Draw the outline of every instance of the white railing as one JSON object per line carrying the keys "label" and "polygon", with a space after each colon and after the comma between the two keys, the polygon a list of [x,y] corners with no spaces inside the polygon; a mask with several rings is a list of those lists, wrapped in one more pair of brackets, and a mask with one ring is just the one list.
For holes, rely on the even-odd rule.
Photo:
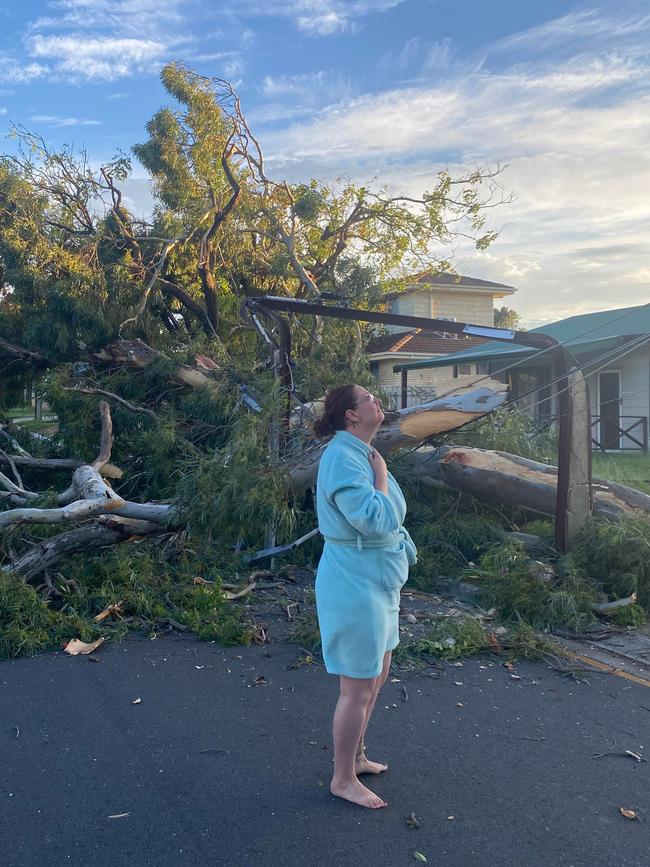
{"label": "white railing", "polygon": [[[435,386],[407,386],[406,391],[406,406],[414,406],[434,399],[437,395],[437,390]],[[384,403],[385,408],[392,410],[400,409],[402,405],[402,390],[401,386],[383,386],[378,388],[379,393]]]}

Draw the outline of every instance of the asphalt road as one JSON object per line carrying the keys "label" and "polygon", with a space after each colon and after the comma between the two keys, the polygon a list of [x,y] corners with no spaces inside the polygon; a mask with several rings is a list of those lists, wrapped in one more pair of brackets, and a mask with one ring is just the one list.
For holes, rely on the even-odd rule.
{"label": "asphalt road", "polygon": [[[650,864],[650,765],[623,753],[650,754],[650,689],[610,674],[590,674],[584,683],[562,676],[543,664],[521,663],[513,673],[488,657],[446,667],[440,679],[405,675],[382,690],[367,739],[369,757],[390,762],[389,771],[371,783],[390,806],[371,812],[331,797],[328,790],[331,767],[331,715],[337,695],[337,680],[317,665],[287,668],[301,654],[297,647],[279,644],[236,649],[174,637],[154,640],[134,639],[98,650],[96,662],[60,653],[0,663],[0,862],[5,867],[185,865],[264,865],[321,867],[417,864],[413,852],[423,853],[429,865],[620,867]],[[638,820],[624,819],[618,807],[637,811]],[[413,812],[422,827],[414,829],[405,821]],[[608,751],[625,755],[593,758]]]}

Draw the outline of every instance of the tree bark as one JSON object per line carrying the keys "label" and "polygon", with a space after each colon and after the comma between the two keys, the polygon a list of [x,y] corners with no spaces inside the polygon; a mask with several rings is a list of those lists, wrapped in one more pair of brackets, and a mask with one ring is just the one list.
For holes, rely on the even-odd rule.
{"label": "tree bark", "polygon": [[47,364],[47,359],[40,353],[28,350],[24,348],[11,343],[1,338],[0,339],[0,349],[6,352],[19,357],[35,366],[43,366]]}
{"label": "tree bark", "polygon": [[[165,357],[140,340],[136,339],[122,341],[107,346],[92,356],[93,360],[104,363],[119,364],[129,366],[138,369],[144,369],[155,360]],[[171,378],[173,382],[193,388],[199,388],[204,387],[210,390],[219,388],[218,383],[197,369],[179,363],[175,368]]]}
{"label": "tree bark", "polygon": [[156,524],[147,525],[139,521],[135,527],[126,522],[112,521],[97,523],[67,531],[53,538],[35,545],[9,565],[2,568],[1,572],[6,575],[15,575],[27,580],[47,569],[60,560],[78,553],[86,554],[127,541],[135,535],[139,536],[152,535],[163,532],[162,528]]}
{"label": "tree bark", "polygon": [[[424,483],[437,487],[444,487],[463,492],[481,501],[497,505],[517,506],[548,516],[555,515],[557,476],[557,468],[507,453],[462,447],[446,446],[435,450],[416,452],[411,457],[410,472]],[[593,479],[594,511],[596,515],[614,520],[624,517],[650,517],[650,496],[623,485],[605,480]]]}

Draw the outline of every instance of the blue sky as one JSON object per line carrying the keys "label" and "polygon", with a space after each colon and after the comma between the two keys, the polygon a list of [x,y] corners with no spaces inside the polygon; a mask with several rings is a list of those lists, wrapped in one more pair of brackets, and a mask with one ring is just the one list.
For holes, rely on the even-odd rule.
{"label": "blue sky", "polygon": [[[443,167],[461,173],[480,165],[507,164],[501,181],[515,201],[492,212],[491,222],[502,234],[490,250],[479,254],[462,241],[449,251],[459,272],[514,285],[519,291],[510,301],[530,326],[576,313],[650,301],[650,0],[597,4],[543,0],[235,0],[0,0],[0,133],[19,123],[42,135],[51,146],[74,142],[98,162],[145,139],[144,124],[167,99],[157,76],[163,63],[182,59],[198,72],[232,80],[275,174],[292,180],[350,178],[364,183],[373,178],[393,191],[411,194],[431,188],[436,172]],[[134,209],[144,212],[151,206],[143,170],[136,165],[127,191]]]}

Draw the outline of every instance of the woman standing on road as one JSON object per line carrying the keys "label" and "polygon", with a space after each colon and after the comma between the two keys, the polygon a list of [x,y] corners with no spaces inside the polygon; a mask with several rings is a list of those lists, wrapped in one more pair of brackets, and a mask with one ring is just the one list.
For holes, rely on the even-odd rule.
{"label": "woman standing on road", "polygon": [[382,808],[388,805],[358,780],[359,774],[378,774],[387,769],[387,765],[366,759],[364,736],[379,691],[389,673],[392,651],[399,643],[399,612],[400,590],[408,576],[408,566],[416,562],[416,548],[402,524],[407,508],[399,485],[387,470],[384,459],[370,444],[384,417],[380,401],[360,385],[347,385],[333,389],[326,397],[324,412],[314,425],[317,437],[332,436],[320,461],[317,485],[317,508],[319,528],[325,542],[316,577],[316,604],[326,671],[340,676],[340,694],[333,718],[334,772],[330,788],[332,794],[369,808]]}

